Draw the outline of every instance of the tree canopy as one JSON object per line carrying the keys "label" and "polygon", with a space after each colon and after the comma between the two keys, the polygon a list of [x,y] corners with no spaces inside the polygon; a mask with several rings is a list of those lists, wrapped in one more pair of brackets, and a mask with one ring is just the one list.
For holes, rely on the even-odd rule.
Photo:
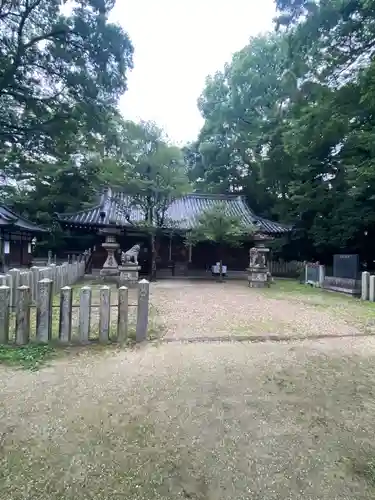
{"label": "tree canopy", "polygon": [[57,0],[3,0],[0,6],[0,24],[2,36],[0,42],[0,140],[3,148],[27,148],[29,154],[49,151],[60,129],[76,132],[85,126],[86,132],[102,130],[103,119],[117,102],[118,97],[126,90],[126,70],[132,67],[133,47],[126,33],[118,26],[108,22],[108,16],[114,4],[113,0],[80,0],[73,3]]}
{"label": "tree canopy", "polygon": [[205,121],[197,141],[186,148],[185,153],[190,177],[200,189],[217,192],[239,192],[247,196],[250,206],[259,214],[295,224],[292,247],[293,257],[327,259],[337,252],[359,252],[364,260],[373,260],[375,228],[374,110],[375,102],[374,22],[375,3],[364,0],[331,1],[277,0],[278,13],[275,32],[251,38],[247,46],[235,54],[223,70],[208,78],[199,101],[199,107]]}
{"label": "tree canopy", "polygon": [[132,68],[133,47],[128,36],[121,27],[107,21],[114,4],[113,0],[82,0],[71,2],[56,0],[3,0],[0,5],[0,27],[2,35],[0,41],[0,175],[3,181],[2,197],[28,211],[34,217],[45,222],[46,215],[62,209],[77,208],[78,199],[84,203],[90,198],[93,183],[97,180],[97,169],[92,160],[93,154],[103,153],[108,142],[112,143],[111,126],[117,119],[117,101],[127,87],[127,71]]}

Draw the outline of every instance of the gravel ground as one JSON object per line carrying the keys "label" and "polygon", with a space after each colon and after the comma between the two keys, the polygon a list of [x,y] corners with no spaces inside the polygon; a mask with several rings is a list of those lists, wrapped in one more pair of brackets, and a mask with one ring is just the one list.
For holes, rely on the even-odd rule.
{"label": "gravel ground", "polygon": [[76,356],[59,360],[35,373],[0,368],[2,387],[0,403],[0,500],[97,499],[158,500],[186,499],[205,500],[369,500],[375,498],[375,429],[373,425],[375,406],[375,338],[351,337],[339,338],[340,324],[332,320],[328,311],[317,311],[287,300],[275,299],[238,285],[202,284],[193,286],[164,282],[152,286],[152,300],[165,327],[165,334],[174,340],[209,335],[214,324],[217,333],[237,335],[237,317],[256,332],[279,330],[279,320],[289,324],[299,321],[302,337],[330,326],[331,339],[303,339],[291,342],[241,342],[151,343],[133,350],[103,351],[99,356],[85,350]]}
{"label": "gravel ground", "polygon": [[151,299],[154,306],[159,313],[167,339],[182,339],[198,337],[217,337],[231,335],[250,336],[266,334],[284,336],[297,336],[304,337],[325,335],[353,335],[361,333],[361,329],[355,326],[343,314],[341,320],[329,310],[316,307],[316,304],[298,303],[299,301],[278,299],[264,294],[258,290],[248,288],[246,282],[238,282],[234,281],[221,284],[214,282],[197,283],[186,281],[161,281],[153,285]]}

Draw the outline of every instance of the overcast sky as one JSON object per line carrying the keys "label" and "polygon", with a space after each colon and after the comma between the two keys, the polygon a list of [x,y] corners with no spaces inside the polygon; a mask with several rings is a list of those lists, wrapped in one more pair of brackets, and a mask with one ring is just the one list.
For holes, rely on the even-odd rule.
{"label": "overcast sky", "polygon": [[120,108],[125,117],[134,120],[153,120],[163,127],[172,140],[182,144],[196,137],[202,124],[202,120],[197,108],[197,100],[204,86],[205,77],[222,68],[225,62],[230,60],[232,54],[247,44],[249,37],[272,28],[272,22],[275,12],[272,0],[118,0],[112,17],[127,30],[135,47],[134,68],[129,77],[129,88],[121,101]]}

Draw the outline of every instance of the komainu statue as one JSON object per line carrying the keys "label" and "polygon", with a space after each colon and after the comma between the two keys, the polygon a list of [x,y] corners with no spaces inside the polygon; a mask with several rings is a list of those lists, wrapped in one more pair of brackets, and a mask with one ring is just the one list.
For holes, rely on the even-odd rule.
{"label": "komainu statue", "polygon": [[138,243],[125,252],[121,251],[121,261],[122,265],[133,262],[134,264],[138,265],[138,257],[140,250],[140,246]]}
{"label": "komainu statue", "polygon": [[254,247],[255,248],[251,248],[249,253],[250,255],[250,260],[249,267],[256,268],[256,267],[260,268],[266,266],[266,262],[265,255],[256,248]]}

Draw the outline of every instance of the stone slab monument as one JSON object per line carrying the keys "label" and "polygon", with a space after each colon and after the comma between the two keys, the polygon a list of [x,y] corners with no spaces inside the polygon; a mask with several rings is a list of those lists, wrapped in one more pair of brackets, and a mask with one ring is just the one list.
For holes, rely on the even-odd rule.
{"label": "stone slab monument", "polygon": [[249,287],[259,288],[266,287],[270,287],[271,278],[267,263],[269,253],[269,249],[263,246],[258,246],[250,249],[249,254],[250,257],[249,266],[247,269],[248,277],[248,283]]}
{"label": "stone slab monument", "polygon": [[139,272],[141,268],[138,263],[138,257],[140,250],[140,245],[136,244],[125,252],[121,252],[121,264],[119,267],[120,276],[119,277],[119,286],[125,286],[129,288],[137,286],[139,278]]}

